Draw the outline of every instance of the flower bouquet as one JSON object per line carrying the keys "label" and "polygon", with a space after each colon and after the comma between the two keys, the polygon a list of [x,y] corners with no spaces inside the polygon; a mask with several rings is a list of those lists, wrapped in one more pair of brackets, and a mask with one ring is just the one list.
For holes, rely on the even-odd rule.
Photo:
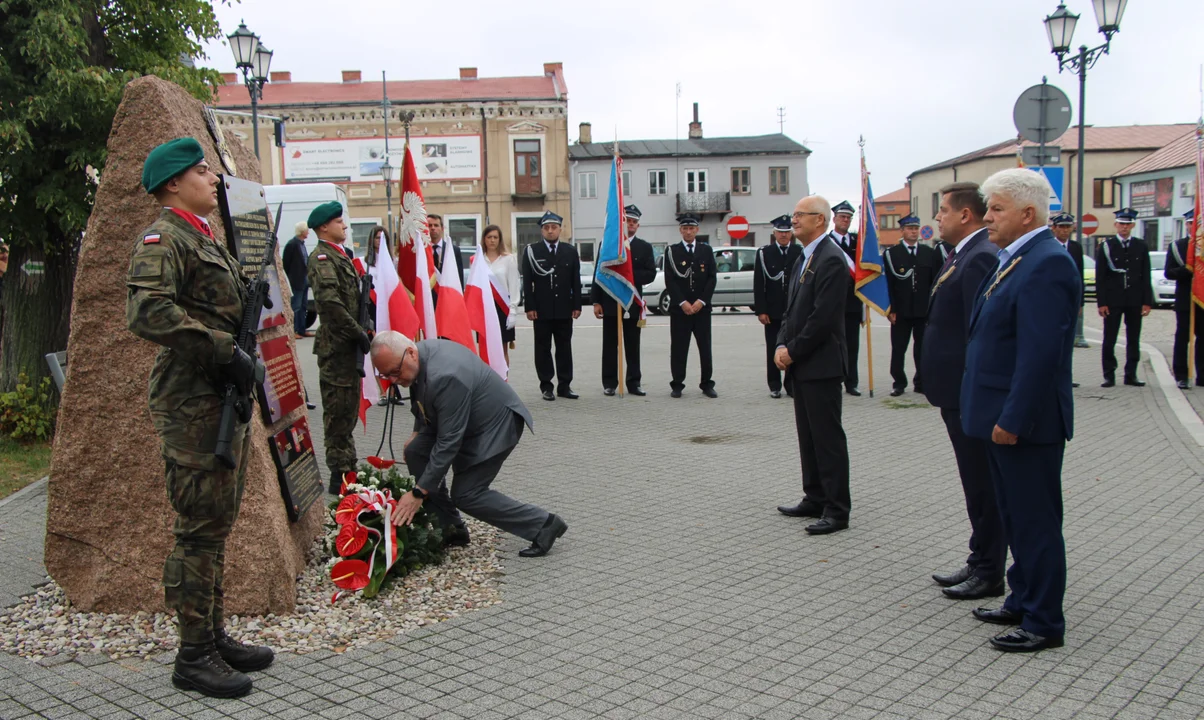
{"label": "flower bouquet", "polygon": [[332,582],[338,589],[331,598],[333,603],[346,594],[361,592],[364,597],[371,598],[377,596],[390,577],[401,576],[426,565],[440,563],[444,560],[443,533],[432,512],[423,506],[415,515],[409,526],[395,527],[390,520],[398,499],[413,488],[415,479],[396,470],[394,461],[372,456],[358,470],[346,473],[337,499],[330,504],[325,547],[333,562],[330,572]]}

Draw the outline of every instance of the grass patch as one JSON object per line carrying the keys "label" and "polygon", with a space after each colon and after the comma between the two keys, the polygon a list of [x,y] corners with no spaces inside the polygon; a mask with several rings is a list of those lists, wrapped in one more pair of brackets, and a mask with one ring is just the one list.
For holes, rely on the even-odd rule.
{"label": "grass patch", "polygon": [[0,498],[6,497],[47,475],[49,471],[51,454],[50,444],[46,442],[23,444],[6,437],[0,436]]}
{"label": "grass patch", "polygon": [[891,409],[931,408],[932,406],[926,402],[918,401],[902,400],[894,398],[887,398],[882,401],[883,405]]}

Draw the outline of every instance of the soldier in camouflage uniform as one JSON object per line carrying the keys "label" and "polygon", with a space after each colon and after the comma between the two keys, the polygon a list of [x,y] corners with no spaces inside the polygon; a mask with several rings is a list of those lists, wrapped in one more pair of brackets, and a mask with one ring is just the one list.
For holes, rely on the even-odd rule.
{"label": "soldier in camouflage uniform", "polygon": [[246,296],[246,282],[238,262],[213,236],[204,217],[217,208],[217,176],[210,171],[198,142],[191,138],[179,138],[156,148],[147,156],[141,181],[164,207],[158,219],[140,235],[134,246],[128,274],[127,322],[133,334],[162,346],[154,364],[149,383],[149,408],[161,445],[169,500],[177,515],[173,528],[176,544],[164,565],[165,604],[177,613],[181,645],[174,664],[173,685],[217,697],[237,697],[250,692],[253,681],[242,672],[266,668],[274,659],[270,648],[246,646],[228,637],[223,629],[223,580],[225,543],[238,514],[243,493],[250,426],[238,425],[233,445],[238,471],[220,467],[214,454],[221,408],[220,391],[229,381],[249,390],[258,361],[234,345]]}
{"label": "soldier in camouflage uniform", "polygon": [[361,394],[361,380],[357,366],[357,348],[367,354],[370,348],[368,330],[358,325],[359,279],[348,253],[342,246],[346,238],[346,224],[342,218],[343,210],[341,203],[333,201],[317,206],[306,221],[320,240],[308,258],[308,280],[314,294],[320,321],[314,345],[314,353],[318,358],[320,388],[323,407],[323,419],[326,463],[330,473],[328,490],[334,495],[339,489],[344,473],[356,469],[357,457],[353,435]]}

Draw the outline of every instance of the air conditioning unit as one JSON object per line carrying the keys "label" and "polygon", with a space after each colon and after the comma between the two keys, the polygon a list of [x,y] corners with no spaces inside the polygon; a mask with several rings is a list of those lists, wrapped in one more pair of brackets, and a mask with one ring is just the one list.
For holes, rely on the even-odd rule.
{"label": "air conditioning unit", "polygon": [[1186,181],[1180,183],[1180,189],[1179,196],[1182,198],[1195,198],[1195,181]]}

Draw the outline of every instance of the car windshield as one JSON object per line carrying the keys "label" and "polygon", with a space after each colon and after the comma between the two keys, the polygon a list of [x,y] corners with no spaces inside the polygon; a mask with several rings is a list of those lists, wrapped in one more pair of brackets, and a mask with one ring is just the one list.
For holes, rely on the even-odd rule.
{"label": "car windshield", "polygon": [[1150,254],[1151,271],[1161,271],[1165,268],[1166,252],[1154,252]]}
{"label": "car windshield", "polygon": [[594,273],[594,263],[590,262],[581,262],[581,276],[592,276]]}

